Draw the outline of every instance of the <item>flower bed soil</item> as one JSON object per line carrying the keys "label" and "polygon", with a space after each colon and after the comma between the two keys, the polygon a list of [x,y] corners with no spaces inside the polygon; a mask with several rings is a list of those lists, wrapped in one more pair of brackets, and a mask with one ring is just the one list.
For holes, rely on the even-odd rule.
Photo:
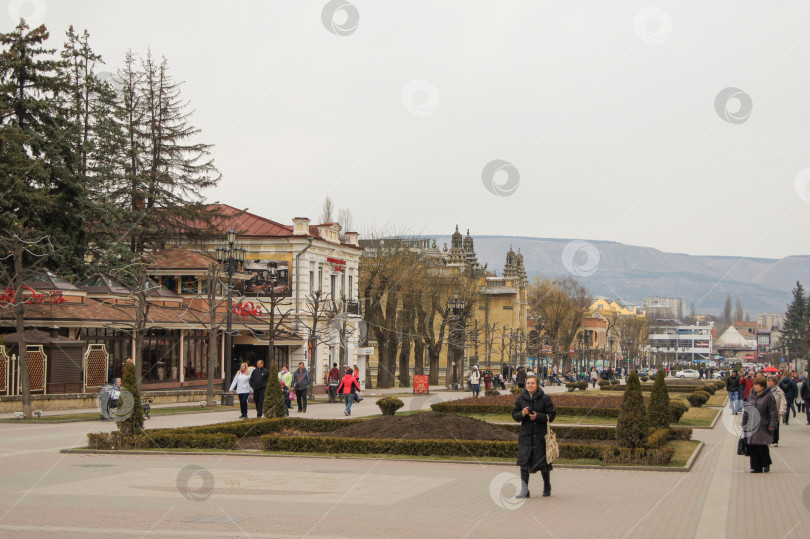
{"label": "flower bed soil", "polygon": [[431,412],[404,416],[388,416],[372,419],[342,428],[328,434],[333,437],[342,438],[410,439],[444,439],[498,441],[517,441],[517,434],[508,430],[487,422],[450,413]]}

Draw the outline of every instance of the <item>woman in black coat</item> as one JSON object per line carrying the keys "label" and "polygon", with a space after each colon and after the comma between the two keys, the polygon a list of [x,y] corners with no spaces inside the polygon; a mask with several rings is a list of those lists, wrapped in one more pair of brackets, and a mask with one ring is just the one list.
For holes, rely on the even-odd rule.
{"label": "woman in black coat", "polygon": [[516,498],[530,498],[528,487],[529,474],[540,471],[544,482],[543,496],[550,496],[550,472],[553,466],[546,461],[546,448],[545,437],[547,430],[547,424],[553,421],[556,415],[551,398],[539,387],[539,382],[536,375],[528,375],[525,382],[527,388],[517,397],[512,415],[515,420],[521,423],[519,438],[518,456],[517,465],[520,466],[522,486],[521,491],[517,494]]}

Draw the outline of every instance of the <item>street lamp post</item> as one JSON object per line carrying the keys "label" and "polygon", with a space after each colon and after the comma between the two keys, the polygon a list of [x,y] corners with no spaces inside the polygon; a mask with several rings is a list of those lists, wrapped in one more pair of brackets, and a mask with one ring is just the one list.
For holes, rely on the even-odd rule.
{"label": "street lamp post", "polygon": [[451,341],[451,349],[453,352],[450,362],[453,368],[452,377],[452,385],[458,387],[457,372],[457,365],[459,362],[459,350],[463,351],[462,345],[458,341],[460,337],[459,333],[463,333],[463,313],[465,306],[465,301],[459,298],[457,290],[453,295],[452,299],[448,300],[446,305],[448,312],[452,313],[452,320],[456,330],[455,336]]}
{"label": "street lamp post", "polygon": [[224,385],[223,389],[226,390],[230,387],[231,382],[232,364],[232,319],[233,307],[232,302],[233,276],[237,269],[238,263],[243,263],[246,258],[246,249],[236,246],[236,238],[237,234],[235,229],[231,228],[226,235],[227,246],[223,245],[216,247],[216,257],[219,262],[225,264],[226,272],[228,276],[227,299],[227,308],[225,342],[225,372],[223,373]]}

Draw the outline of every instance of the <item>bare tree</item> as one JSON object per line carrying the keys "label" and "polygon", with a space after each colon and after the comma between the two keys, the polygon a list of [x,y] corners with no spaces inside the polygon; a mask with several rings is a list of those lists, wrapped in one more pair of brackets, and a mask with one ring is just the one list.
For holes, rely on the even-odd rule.
{"label": "bare tree", "polygon": [[313,290],[306,298],[305,310],[310,314],[311,323],[308,325],[301,320],[301,324],[307,329],[307,339],[308,347],[311,351],[309,355],[309,363],[308,368],[313,378],[313,383],[309,385],[308,396],[311,397],[314,383],[314,374],[317,364],[317,357],[319,344],[330,341],[329,323],[335,315],[336,309],[335,303],[331,299],[330,294],[321,290]]}
{"label": "bare tree", "polygon": [[322,224],[330,222],[333,222],[334,205],[331,197],[327,196],[326,197],[323,202],[321,215],[320,219]]}
{"label": "bare tree", "polygon": [[[222,308],[227,303],[227,297],[219,293],[222,288],[226,286],[222,279],[222,264],[212,261],[205,274],[205,289],[202,295],[196,298],[191,298],[186,304],[186,311],[179,316],[182,320],[188,317],[190,322],[197,322],[206,329],[208,341],[206,407],[213,407],[214,396],[215,392],[214,376],[219,362],[219,348],[217,344],[218,335],[223,334],[224,318]],[[186,368],[182,364],[179,368]],[[205,303],[199,305],[200,301]]]}
{"label": "bare tree", "polygon": [[24,418],[32,419],[32,409],[27,356],[27,345],[24,326],[26,298],[24,292],[24,282],[37,273],[48,257],[53,254],[54,250],[47,236],[41,236],[29,229],[20,229],[0,239],[0,252],[10,253],[0,259],[0,284],[8,283],[9,287],[6,291],[5,299],[0,299],[0,318],[9,310],[13,313],[18,340],[18,362],[20,373],[21,392]]}
{"label": "bare tree", "polygon": [[561,363],[564,371],[571,370],[571,358],[569,352],[572,343],[581,326],[590,303],[591,299],[586,289],[579,282],[572,278],[559,278],[551,280],[538,276],[529,286],[529,303],[532,310],[540,313],[545,322],[545,332],[554,347],[554,352]]}

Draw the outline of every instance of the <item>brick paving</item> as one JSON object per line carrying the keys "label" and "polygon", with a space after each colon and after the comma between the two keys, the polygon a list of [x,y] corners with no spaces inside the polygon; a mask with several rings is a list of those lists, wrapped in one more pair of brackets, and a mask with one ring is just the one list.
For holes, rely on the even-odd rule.
{"label": "brick paving", "polygon": [[[810,427],[798,422],[782,427],[780,447],[771,449],[774,461],[771,474],[748,474],[748,459],[734,455],[737,438],[729,421],[719,421],[714,429],[696,429],[694,437],[707,445],[690,473],[672,473],[610,470],[558,469],[553,472],[553,496],[516,503],[511,497],[516,468],[509,466],[328,458],[199,456],[158,453],[153,455],[59,454],[60,448],[83,445],[86,432],[111,429],[112,424],[99,422],[46,425],[2,423],[0,431],[0,536],[51,537],[75,536],[314,537],[477,537],[526,535],[546,537],[808,537],[810,517]],[[200,424],[231,418],[232,412],[155,417],[150,427]],[[309,417],[342,416],[342,406],[335,404],[312,407]],[[201,467],[184,488],[178,485],[179,472],[191,464]],[[370,398],[355,409],[358,416],[377,412]],[[427,399],[407,401],[406,408],[428,405]],[[541,480],[533,476],[530,488],[539,495]]]}

